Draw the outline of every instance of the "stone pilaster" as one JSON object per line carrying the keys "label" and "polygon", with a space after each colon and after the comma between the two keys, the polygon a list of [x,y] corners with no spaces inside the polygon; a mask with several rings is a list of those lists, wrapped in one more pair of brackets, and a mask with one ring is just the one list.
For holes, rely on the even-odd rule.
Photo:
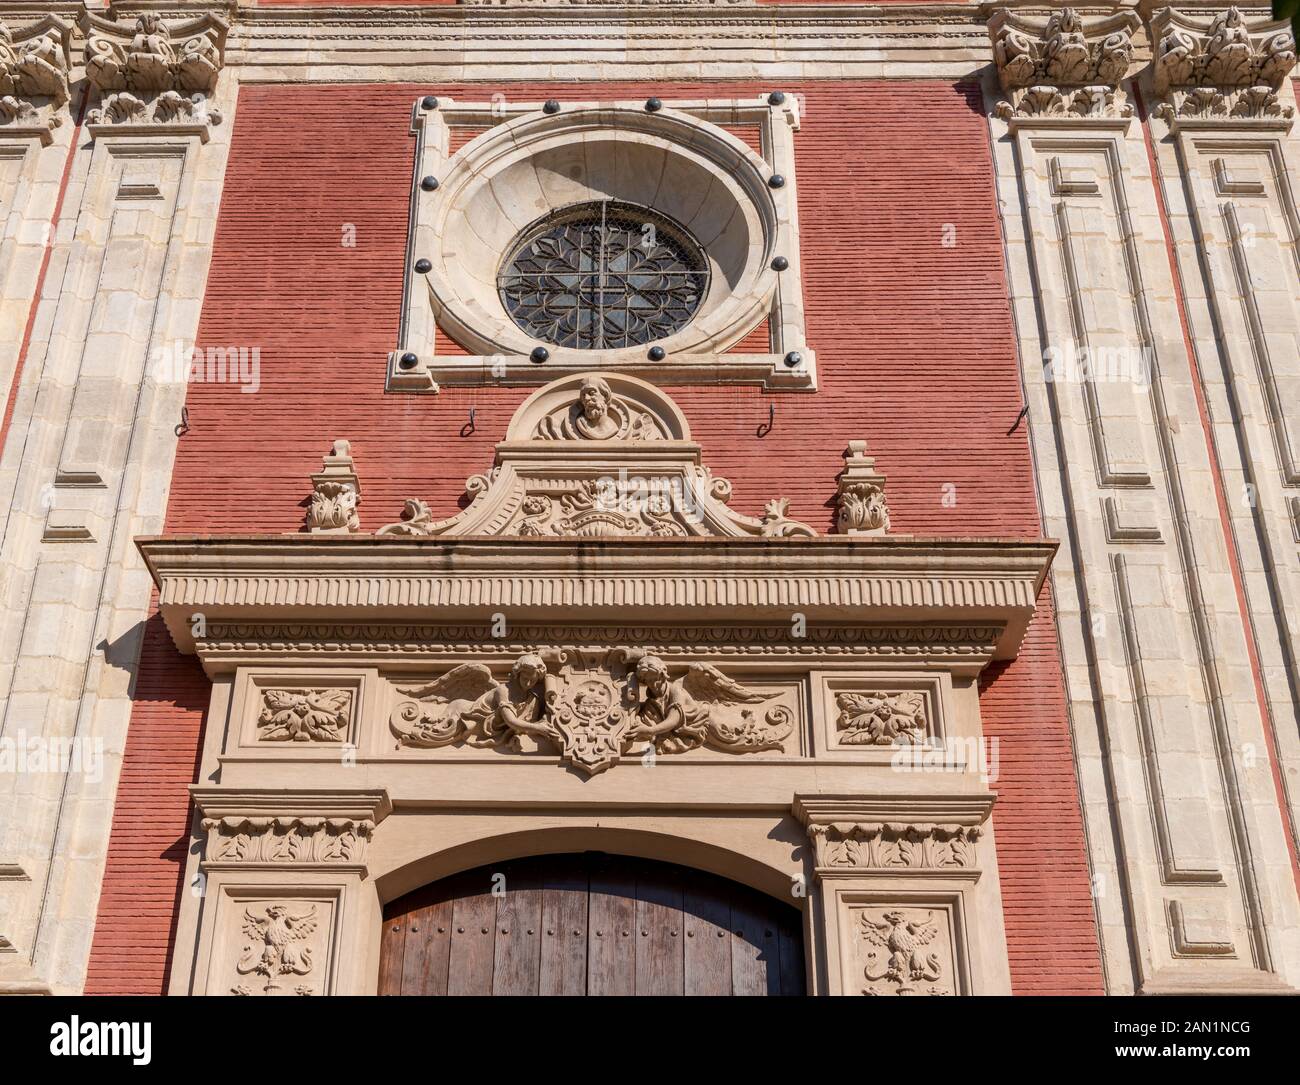
{"label": "stone pilaster", "polygon": [[807,831],[812,848],[815,884],[810,895],[816,935],[814,942],[824,947],[827,991],[833,994],[907,995],[956,995],[1008,993],[1001,904],[995,878],[984,877],[980,866],[994,855],[987,821],[994,797],[978,789],[928,797],[801,795],[795,798],[794,812]]}
{"label": "stone pilaster", "polygon": [[[234,81],[217,81],[225,26],[217,15],[161,23],[151,14],[123,27],[83,11],[89,112],[75,144],[71,120],[56,124],[48,148],[39,133],[11,141],[12,127],[0,124],[0,192],[11,180],[34,238],[4,239],[0,316],[20,307],[7,293],[14,283],[34,291],[43,259],[51,269],[32,315],[31,334],[0,462],[0,503],[6,510],[0,549],[0,698],[5,736],[44,755],[43,768],[0,776],[0,865],[11,864],[25,876],[0,882],[0,932],[14,949],[0,957],[0,990],[79,991],[84,980],[150,583],[131,539],[161,529],[198,320],[224,172],[229,128],[213,124],[234,103]],[[69,26],[50,17],[39,34],[10,27],[20,79],[65,55]],[[9,388],[19,346],[0,338],[4,388]],[[28,295],[19,319],[0,319],[0,337],[23,334],[32,301]],[[143,115],[114,112],[113,95],[131,95],[146,106]],[[199,379],[239,379],[222,366],[197,369]],[[7,152],[21,141],[26,148],[17,161]],[[48,111],[58,93],[34,101]]]}

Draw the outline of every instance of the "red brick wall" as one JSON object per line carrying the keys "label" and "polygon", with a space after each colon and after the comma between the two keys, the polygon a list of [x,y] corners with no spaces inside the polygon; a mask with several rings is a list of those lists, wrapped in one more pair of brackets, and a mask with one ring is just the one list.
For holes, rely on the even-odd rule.
{"label": "red brick wall", "polygon": [[[1024,427],[1006,436],[1022,406],[985,122],[975,93],[940,83],[845,83],[783,87],[805,94],[804,126],[796,139],[808,333],[818,357],[820,394],[769,396],[754,388],[668,388],[686,412],[709,466],[734,483],[733,507],[756,514],[769,496],[790,496],[792,516],[829,530],[834,482],[848,440],[865,437],[887,476],[895,531],[925,534],[1037,537],[1041,530]],[[407,132],[410,101],[430,89],[465,101],[503,88],[512,98],[591,98],[590,86],[245,87],[241,94],[198,346],[260,346],[262,389],[251,396],[230,385],[191,385],[190,430],[180,442],[167,520],[167,531],[294,531],[301,527],[307,479],[334,437],[349,437],[364,483],[363,529],[393,521],[407,496],[424,496],[441,516],[454,512],[466,478],[490,465],[495,445],[526,389],[450,389],[437,396],[385,395],[382,373],[398,324],[413,143]],[[1092,992],[1101,989],[1098,954],[1050,600],[1045,599],[1019,660],[986,676],[982,701],[987,732],[1001,741],[996,822],[1013,981],[1018,992]],[[154,636],[141,665],[160,679],[174,670],[183,703],[144,702],[134,714],[92,964],[92,990],[159,990],[165,952],[154,952],[146,969],[124,941],[124,916],[109,906],[127,892],[147,855],[151,875],[129,937],[165,947],[168,911],[177,891],[179,853],[169,852],[187,831],[180,777],[165,778],[171,801],[140,812],[138,766],[161,754],[192,763],[196,739],[193,666]],[[757,94],[767,86],[716,84],[601,85],[601,97],[713,97]],[[477,408],[476,432],[460,437],[469,406]],[[759,439],[770,403],[776,404],[775,426]],[[356,247],[340,245],[346,224],[355,226]]]}

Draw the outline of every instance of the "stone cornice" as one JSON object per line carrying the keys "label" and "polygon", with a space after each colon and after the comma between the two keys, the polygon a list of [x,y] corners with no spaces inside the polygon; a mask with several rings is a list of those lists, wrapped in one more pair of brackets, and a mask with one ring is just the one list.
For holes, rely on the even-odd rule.
{"label": "stone cornice", "polygon": [[510,621],[622,625],[713,622],[725,626],[788,622],[801,613],[809,625],[901,622],[1000,628],[995,658],[1014,657],[1057,544],[1051,541],[919,540],[906,537],[789,539],[771,538],[615,539],[598,542],[539,538],[419,538],[361,535],[146,537],[137,541],[160,592],[160,609],[179,650],[195,652],[194,622],[253,625],[271,623],[428,624],[432,619],[452,625],[483,623],[485,634],[493,612],[509,613]]}
{"label": "stone cornice", "polygon": [[993,793],[954,796],[926,794],[889,796],[883,797],[818,793],[795,795],[792,811],[804,826],[844,823],[857,824],[896,822],[974,826],[982,825],[991,813],[996,797]]}
{"label": "stone cornice", "polygon": [[310,789],[297,790],[291,789],[236,789],[199,784],[189,785],[190,793],[198,809],[205,817],[218,818],[230,816],[259,817],[343,817],[381,821],[392,809],[387,793],[381,788],[356,790]]}

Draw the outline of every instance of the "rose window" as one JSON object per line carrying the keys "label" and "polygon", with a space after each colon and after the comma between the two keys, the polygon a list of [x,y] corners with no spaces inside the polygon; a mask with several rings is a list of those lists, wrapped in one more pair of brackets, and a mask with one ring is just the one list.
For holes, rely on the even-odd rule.
{"label": "rose window", "polygon": [[665,216],[632,204],[603,201],[559,209],[528,228],[516,243],[498,273],[499,298],[513,321],[533,338],[559,346],[583,349],[614,349],[648,343],[671,335],[690,323],[708,290],[708,263],[697,241],[681,226]]}

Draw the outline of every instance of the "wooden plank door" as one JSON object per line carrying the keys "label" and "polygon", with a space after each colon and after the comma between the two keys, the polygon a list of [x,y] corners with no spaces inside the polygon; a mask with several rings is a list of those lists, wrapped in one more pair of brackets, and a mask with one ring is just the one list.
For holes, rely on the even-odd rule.
{"label": "wooden plank door", "polygon": [[458,874],[408,894],[385,908],[379,982],[380,994],[613,995],[710,995],[803,994],[805,986],[801,915],[795,908],[717,876],[667,863],[598,853],[541,856],[499,863]]}

